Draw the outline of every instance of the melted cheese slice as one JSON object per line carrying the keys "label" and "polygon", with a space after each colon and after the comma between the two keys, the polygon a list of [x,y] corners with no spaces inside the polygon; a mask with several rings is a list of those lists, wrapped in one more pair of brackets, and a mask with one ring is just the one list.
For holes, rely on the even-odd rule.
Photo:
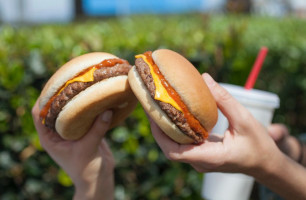
{"label": "melted cheese slice", "polygon": [[65,84],[62,88],[57,94],[61,93],[68,85],[74,82],[90,82],[94,81],[94,72],[96,69],[97,68],[93,67],[90,69],[85,73],[70,80],[65,83]]}
{"label": "melted cheese slice", "polygon": [[[97,68],[95,67],[93,67],[91,68],[83,74],[80,75],[75,77],[75,78],[68,80],[62,88],[57,92],[55,96],[59,95],[70,83],[77,82],[90,82],[94,81],[94,72]],[[43,118],[42,121],[43,124],[45,124],[45,118]]]}
{"label": "melted cheese slice", "polygon": [[146,58],[146,56],[142,55],[137,55],[136,58],[142,58],[148,65],[150,69],[150,72],[152,76],[156,88],[155,90],[155,94],[154,99],[167,103],[171,104],[171,105],[177,109],[177,110],[182,111],[182,110],[178,104],[176,102],[169,94],[164,86],[163,86],[161,81],[158,76],[154,71],[153,68]]}

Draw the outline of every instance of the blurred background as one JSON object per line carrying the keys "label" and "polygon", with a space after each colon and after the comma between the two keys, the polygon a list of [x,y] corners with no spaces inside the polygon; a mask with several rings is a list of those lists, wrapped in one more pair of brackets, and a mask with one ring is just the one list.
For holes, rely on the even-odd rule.
{"label": "blurred background", "polygon": [[[0,199],[71,199],[74,191],[71,181],[67,175],[55,164],[41,147],[31,117],[31,110],[44,84],[56,69],[73,57],[89,52],[98,51],[106,51],[126,59],[134,65],[134,55],[159,48],[169,48],[182,54],[192,62],[201,73],[208,72],[219,82],[224,82],[243,86],[261,46],[267,46],[270,50],[254,88],[276,93],[281,99],[280,108],[275,112],[274,122],[285,123],[290,129],[291,133],[297,136],[306,129],[306,1],[302,0],[160,0],[150,1],[128,0],[0,0],[0,175]],[[116,199],[200,199],[203,174],[199,174],[187,165],[168,161],[161,152],[151,136],[149,124],[142,109],[139,105],[132,114],[122,125],[110,131],[108,139],[116,160]],[[250,199],[261,199],[257,184]]]}

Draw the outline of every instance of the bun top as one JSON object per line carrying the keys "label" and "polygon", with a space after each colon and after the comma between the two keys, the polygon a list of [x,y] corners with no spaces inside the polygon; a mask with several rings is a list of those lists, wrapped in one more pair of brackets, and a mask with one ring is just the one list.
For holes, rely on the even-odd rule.
{"label": "bun top", "polygon": [[189,110],[207,131],[210,131],[217,122],[218,115],[216,103],[211,93],[199,72],[188,60],[179,54],[173,51],[165,49],[160,49],[152,52],[152,57],[155,63],[165,78],[178,94]]}
{"label": "bun top", "polygon": [[58,69],[54,75],[50,78],[41,92],[39,106],[41,110],[47,103],[52,96],[57,92],[60,87],[64,85],[67,81],[74,77],[79,73],[85,69],[89,67],[97,64],[101,62],[106,59],[117,58],[119,58],[111,54],[102,52],[93,52],[95,53],[90,53],[82,55],[71,60]]}

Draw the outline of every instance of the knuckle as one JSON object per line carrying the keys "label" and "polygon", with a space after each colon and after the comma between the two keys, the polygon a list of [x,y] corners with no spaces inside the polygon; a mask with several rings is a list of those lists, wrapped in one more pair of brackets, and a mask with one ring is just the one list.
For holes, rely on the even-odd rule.
{"label": "knuckle", "polygon": [[165,155],[167,159],[172,161],[173,159],[173,158],[172,154],[168,153],[166,154]]}
{"label": "knuckle", "polygon": [[241,114],[241,121],[249,122],[254,119],[253,118],[253,117],[251,113],[247,111],[243,112]]}
{"label": "knuckle", "polygon": [[176,153],[172,152],[168,152],[166,155],[166,157],[167,159],[172,161],[176,161],[180,160],[180,155]]}
{"label": "knuckle", "polygon": [[258,124],[255,122],[257,122],[251,113],[247,111],[248,112],[242,112],[240,115],[240,120],[241,118],[240,123],[241,121],[240,126],[244,129],[249,129],[251,125],[253,125]]}
{"label": "knuckle", "polygon": [[218,96],[220,101],[225,102],[231,99],[232,97],[229,93],[228,91],[221,87],[219,87],[217,91],[218,92]]}

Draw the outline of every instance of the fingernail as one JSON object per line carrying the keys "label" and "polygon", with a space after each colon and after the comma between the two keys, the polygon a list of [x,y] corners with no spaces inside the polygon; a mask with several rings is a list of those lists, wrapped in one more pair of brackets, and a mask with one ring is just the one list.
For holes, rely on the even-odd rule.
{"label": "fingernail", "polygon": [[212,86],[216,83],[214,79],[207,73],[205,73],[204,72],[203,77],[205,81],[208,86]]}
{"label": "fingernail", "polygon": [[112,118],[113,112],[110,110],[108,110],[104,112],[101,117],[102,121],[106,122],[110,122]]}

